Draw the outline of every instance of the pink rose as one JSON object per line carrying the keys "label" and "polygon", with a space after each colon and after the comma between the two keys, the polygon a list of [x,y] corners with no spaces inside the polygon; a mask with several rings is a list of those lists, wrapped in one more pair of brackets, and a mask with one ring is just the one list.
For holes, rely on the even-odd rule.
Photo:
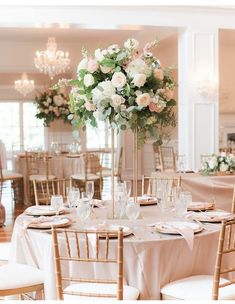
{"label": "pink rose", "polygon": [[147,93],[143,93],[145,94],[141,94],[137,96],[136,101],[136,102],[139,106],[146,107],[150,104],[150,95]]}
{"label": "pink rose", "polygon": [[150,50],[152,46],[152,43],[150,42],[148,43],[144,46],[143,51],[144,53],[148,53]]}
{"label": "pink rose", "polygon": [[152,101],[149,105],[149,110],[152,112],[157,112],[157,113],[161,112],[164,108],[164,106],[159,105],[153,102]]}
{"label": "pink rose", "polygon": [[88,64],[88,68],[87,68],[90,73],[94,73],[98,68],[98,63],[96,59],[91,59],[93,58],[89,59]]}
{"label": "pink rose", "polygon": [[166,88],[164,94],[164,95],[167,100],[171,100],[172,99],[174,95],[174,91],[168,88]]}
{"label": "pink rose", "polygon": [[154,68],[154,75],[156,79],[163,80],[164,76],[162,69],[160,69],[156,68],[155,70]]}

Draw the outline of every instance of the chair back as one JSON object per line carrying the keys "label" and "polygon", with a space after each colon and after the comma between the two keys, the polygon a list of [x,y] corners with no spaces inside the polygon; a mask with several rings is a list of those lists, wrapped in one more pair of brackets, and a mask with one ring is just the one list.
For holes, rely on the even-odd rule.
{"label": "chair back", "polygon": [[89,153],[83,153],[81,156],[81,157],[83,164],[83,168],[84,172],[85,180],[87,180],[87,175],[90,174],[95,174],[100,175],[101,173],[101,169],[102,169],[100,161],[100,153],[93,153],[87,152]]}
{"label": "chair back", "polygon": [[42,181],[38,180],[33,180],[33,187],[34,191],[35,203],[37,205],[45,204],[48,205],[50,204],[51,196],[54,195],[62,195],[63,197],[63,202],[67,201],[67,188],[71,186],[71,180],[69,179],[55,179],[51,180],[46,180]]}
{"label": "chair back", "polygon": [[[88,231],[82,231],[70,229],[58,229],[52,228],[52,234],[54,250],[54,255],[56,272],[57,294],[58,300],[63,300],[65,294],[75,295],[85,297],[95,297],[115,298],[119,300],[123,300],[123,232],[121,227],[117,232],[111,231]],[[111,264],[115,263],[117,266],[117,272],[116,279],[108,279],[86,278],[78,276],[74,277],[64,274],[65,267],[62,267],[62,262],[68,262],[76,262],[79,268],[79,263],[84,263],[86,266],[89,263],[101,264],[105,266],[104,264]],[[88,293],[82,292],[72,292],[63,290],[63,282],[68,284],[75,283],[96,283],[117,284],[117,293],[112,295],[93,292]],[[117,237],[117,253],[116,257],[111,256],[110,249],[110,238]],[[58,233],[60,233],[60,244],[58,240]],[[91,243],[93,239],[94,243]]]}
{"label": "chair back", "polygon": [[48,152],[31,152],[25,151],[26,161],[26,172],[28,177],[32,175],[37,175],[41,174],[46,176],[46,179],[48,179],[49,173],[49,157]]}
{"label": "chair back", "polygon": [[166,171],[171,171],[175,172],[176,170],[176,161],[175,157],[174,148],[169,146],[170,147],[164,146],[159,146],[160,160],[161,167],[161,171],[165,172]]}
{"label": "chair back", "polygon": [[160,155],[159,146],[157,146],[157,145],[153,143],[153,147],[154,161],[154,167],[155,171],[161,171],[162,169],[160,158]]}
{"label": "chair back", "polygon": [[142,176],[142,195],[145,195],[143,194],[158,196],[158,193],[162,191],[162,190],[161,186],[164,184],[166,185],[168,190],[169,190],[169,195],[168,195],[171,200],[172,196],[172,191],[173,187],[180,187],[181,185],[181,177],[175,178],[156,177],[151,176],[151,177],[146,176]]}
{"label": "chair back", "polygon": [[[231,220],[233,221],[223,221],[221,227],[218,247],[216,260],[214,276],[213,289],[212,296],[213,300],[218,300],[219,294],[219,289],[233,284],[235,283],[234,279],[227,282],[220,283],[220,279],[222,275],[226,275],[226,277],[229,277],[230,275],[234,277],[235,269],[235,264],[229,268],[223,268],[222,265],[223,260],[223,256],[227,255],[231,255],[230,256],[230,261],[235,261],[234,254],[235,256],[235,220]],[[231,254],[232,254],[234,255],[232,257]]]}

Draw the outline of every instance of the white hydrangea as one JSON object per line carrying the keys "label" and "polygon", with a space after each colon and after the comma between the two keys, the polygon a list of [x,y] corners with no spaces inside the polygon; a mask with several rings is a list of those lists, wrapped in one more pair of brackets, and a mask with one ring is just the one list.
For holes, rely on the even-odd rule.
{"label": "white hydrangea", "polygon": [[88,58],[84,57],[86,58],[83,58],[80,62],[77,67],[77,74],[78,74],[80,70],[84,69],[87,70],[88,66]]}
{"label": "white hydrangea", "polygon": [[216,157],[212,157],[209,161],[208,163],[209,167],[211,170],[216,169],[214,168],[218,165],[217,158]]}
{"label": "white hydrangea", "polygon": [[129,63],[126,69],[127,75],[134,78],[136,74],[143,74],[147,76],[145,77],[149,77],[151,73],[151,67],[146,64],[145,61],[139,58],[135,59]]}
{"label": "white hydrangea", "polygon": [[146,80],[146,75],[141,73],[137,73],[139,74],[135,74],[133,79],[132,82],[134,85],[140,88],[141,87],[145,84]]}
{"label": "white hydrangea", "polygon": [[102,99],[109,98],[116,93],[116,89],[115,88],[112,84],[112,82],[108,80],[109,81],[104,81],[102,82],[92,90],[92,94],[93,98],[91,99],[95,102],[98,102],[102,100]]}
{"label": "white hydrangea", "polygon": [[227,164],[223,163],[221,163],[220,166],[220,171],[223,172],[228,171],[229,166]]}
{"label": "white hydrangea", "polygon": [[84,77],[84,85],[87,87],[92,86],[95,82],[94,78],[92,74],[86,74]]}
{"label": "white hydrangea", "polygon": [[136,39],[132,38],[128,39],[124,44],[124,47],[128,49],[129,50],[134,50],[138,49],[139,45],[139,43]]}

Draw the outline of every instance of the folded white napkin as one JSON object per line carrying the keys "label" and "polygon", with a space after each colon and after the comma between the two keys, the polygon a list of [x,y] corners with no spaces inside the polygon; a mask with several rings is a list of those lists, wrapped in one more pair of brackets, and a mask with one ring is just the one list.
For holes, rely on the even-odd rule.
{"label": "folded white napkin", "polygon": [[147,226],[156,226],[160,227],[163,229],[169,230],[169,232],[171,231],[175,231],[181,235],[184,238],[188,245],[190,250],[194,249],[193,248],[194,240],[194,232],[192,228],[190,227],[184,226],[182,222],[182,226],[180,226],[180,227],[170,223],[171,222],[166,222],[168,223],[159,223],[147,224]]}
{"label": "folded white napkin", "polygon": [[26,232],[28,227],[32,224],[37,224],[47,222],[51,222],[53,221],[55,217],[49,217],[41,216],[37,218],[32,218],[26,219],[23,221],[22,232],[21,230],[22,234],[22,235]]}

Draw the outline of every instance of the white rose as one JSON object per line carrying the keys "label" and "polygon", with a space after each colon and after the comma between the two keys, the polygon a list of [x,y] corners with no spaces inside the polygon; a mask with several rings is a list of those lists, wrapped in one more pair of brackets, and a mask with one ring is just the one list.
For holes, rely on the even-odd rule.
{"label": "white rose", "polygon": [[87,87],[92,86],[95,82],[94,77],[90,74],[86,74],[84,77],[84,85]]}
{"label": "white rose", "polygon": [[136,102],[139,106],[146,107],[150,104],[150,95],[147,93],[143,93],[145,94],[142,94],[138,96],[137,95]]}
{"label": "white rose", "polygon": [[138,49],[139,45],[139,42],[135,39],[131,38],[133,39],[129,39],[124,43],[124,47],[130,50],[134,50]]}
{"label": "white rose", "polygon": [[63,105],[64,101],[64,98],[60,95],[55,95],[53,98],[53,100],[56,105],[56,106],[60,106]]}
{"label": "white rose", "polygon": [[47,107],[48,105],[49,104],[45,101],[44,100],[43,105]]}
{"label": "white rose", "polygon": [[108,67],[100,65],[100,67],[101,71],[105,74],[109,73],[113,68],[114,67]]}
{"label": "white rose", "polygon": [[45,114],[48,114],[49,112],[48,108],[47,110],[46,108],[44,111]]}
{"label": "white rose", "polygon": [[125,100],[122,96],[121,96],[117,94],[113,94],[111,97],[112,101],[112,104],[111,104],[114,108],[119,106],[126,101]]}
{"label": "white rose", "polygon": [[54,106],[53,108],[53,106],[49,106],[49,111],[53,111]]}
{"label": "white rose", "polygon": [[85,105],[84,105],[87,110],[90,111],[95,111],[96,107],[94,104],[88,101],[86,101]]}
{"label": "white rose", "polygon": [[112,44],[114,45],[110,45],[107,50],[109,54],[118,53],[119,51],[120,50],[118,45],[116,44]]}
{"label": "white rose", "polygon": [[101,61],[104,59],[104,56],[100,48],[99,48],[95,50],[95,58],[98,59],[96,60],[100,62]]}
{"label": "white rose", "polygon": [[223,172],[227,171],[229,167],[227,164],[223,163],[220,165],[220,171]]}
{"label": "white rose", "polygon": [[126,81],[126,76],[121,72],[115,72],[112,77],[112,80],[111,81],[113,86],[119,89],[123,87],[126,83],[127,79]]}
{"label": "white rose", "polygon": [[133,79],[132,82],[135,86],[140,87],[141,87],[145,84],[146,80],[146,75],[144,74],[135,74]]}
{"label": "white rose", "polygon": [[87,70],[88,66],[88,58],[83,58],[80,62],[77,67],[77,74],[78,74],[80,70],[84,69]]}
{"label": "white rose", "polygon": [[221,152],[221,157],[226,157],[226,152]]}
{"label": "white rose", "polygon": [[217,158],[216,157],[212,157],[209,161],[208,163],[209,167],[209,168],[213,170],[217,165]]}
{"label": "white rose", "polygon": [[53,100],[49,97],[47,97],[47,100],[48,106],[52,101]]}
{"label": "white rose", "polygon": [[137,74],[145,74],[147,77],[150,76],[151,72],[151,67],[146,64],[145,61],[139,58],[138,58],[136,59],[135,59],[129,63],[126,69],[127,74],[131,77],[134,77],[136,73]]}
{"label": "white rose", "polygon": [[127,105],[121,104],[120,109],[121,111],[125,111],[127,107],[125,106]]}
{"label": "white rose", "polygon": [[142,91],[138,90],[136,90],[135,93],[136,96],[138,96],[142,94]]}

